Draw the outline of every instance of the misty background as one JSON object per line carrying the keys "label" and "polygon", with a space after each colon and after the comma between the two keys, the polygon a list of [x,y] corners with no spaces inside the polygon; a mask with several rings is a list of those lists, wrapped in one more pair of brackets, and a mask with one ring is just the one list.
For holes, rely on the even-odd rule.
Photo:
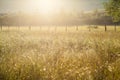
{"label": "misty background", "polygon": [[[109,0],[50,0],[55,4],[59,3],[59,7],[55,6],[53,7],[58,7],[51,10],[51,13],[49,10],[48,12],[44,14],[41,9],[40,6],[40,0],[1,0],[0,3],[0,25],[3,26],[33,26],[50,25],[113,25],[112,18],[105,13],[103,3]],[[45,6],[46,7],[45,5],[43,8],[43,10]]]}

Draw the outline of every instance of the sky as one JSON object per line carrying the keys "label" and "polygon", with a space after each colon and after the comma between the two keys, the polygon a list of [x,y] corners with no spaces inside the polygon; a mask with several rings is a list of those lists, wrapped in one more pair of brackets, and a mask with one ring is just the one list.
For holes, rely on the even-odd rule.
{"label": "sky", "polygon": [[74,11],[72,10],[76,11],[80,11],[84,10],[85,11],[97,9],[103,9],[103,2],[105,2],[108,0],[0,0],[0,12],[18,12],[16,11],[31,12],[40,11],[44,12],[48,12],[52,11],[51,12],[63,9],[63,10],[68,11]]}

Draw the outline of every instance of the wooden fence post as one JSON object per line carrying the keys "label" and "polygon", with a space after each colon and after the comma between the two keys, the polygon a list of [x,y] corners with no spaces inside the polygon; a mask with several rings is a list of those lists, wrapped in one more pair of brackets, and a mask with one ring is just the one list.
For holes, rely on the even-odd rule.
{"label": "wooden fence post", "polygon": [[55,26],[55,33],[57,30],[57,26]]}
{"label": "wooden fence post", "polygon": [[48,31],[50,31],[50,26],[48,26]]}
{"label": "wooden fence post", "polygon": [[115,31],[116,33],[116,23],[114,29]]}
{"label": "wooden fence post", "polygon": [[18,30],[20,30],[20,25],[18,25]]}
{"label": "wooden fence post", "polygon": [[105,33],[107,31],[107,27],[105,23]]}
{"label": "wooden fence post", "polygon": [[76,31],[78,31],[78,26],[76,26]]}
{"label": "wooden fence post", "polygon": [[1,32],[2,30],[2,24],[1,26]]}
{"label": "wooden fence post", "polygon": [[65,30],[67,33],[67,24]]}
{"label": "wooden fence post", "polygon": [[89,24],[88,28],[90,32],[91,30],[91,26]]}
{"label": "wooden fence post", "polygon": [[41,27],[40,25],[40,29],[41,31]]}
{"label": "wooden fence post", "polygon": [[10,29],[8,24],[8,31]]}
{"label": "wooden fence post", "polygon": [[29,30],[31,30],[31,26],[29,26]]}

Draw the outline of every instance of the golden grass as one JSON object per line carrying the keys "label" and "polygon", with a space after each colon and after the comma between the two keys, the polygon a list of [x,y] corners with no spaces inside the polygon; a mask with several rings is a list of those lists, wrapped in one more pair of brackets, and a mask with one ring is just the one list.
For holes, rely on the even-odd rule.
{"label": "golden grass", "polygon": [[[66,33],[65,27],[58,27],[56,31],[53,31],[55,27],[51,27],[48,31],[48,27],[44,27],[40,30],[39,31],[39,27],[33,28],[30,31],[26,26],[23,30],[23,27],[18,30],[14,28],[17,28],[15,27],[11,27],[8,31],[7,27],[0,31],[0,79],[3,80],[119,80],[120,78],[120,67],[119,69],[120,63],[120,58],[119,60],[120,54],[120,32],[118,31],[116,32],[112,31],[104,32],[104,28],[102,27],[98,27],[97,29],[93,29],[89,33],[89,30],[86,25],[86,27],[79,27],[79,31],[76,31],[75,27],[70,27]],[[112,30],[113,27],[108,28]]]}

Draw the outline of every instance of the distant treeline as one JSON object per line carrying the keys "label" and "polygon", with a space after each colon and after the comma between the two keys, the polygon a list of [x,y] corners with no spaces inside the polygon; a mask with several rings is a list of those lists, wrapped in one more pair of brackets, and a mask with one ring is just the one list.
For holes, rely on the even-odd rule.
{"label": "distant treeline", "polygon": [[15,13],[1,13],[0,16],[0,25],[3,26],[34,26],[49,25],[114,25],[113,21],[112,23],[112,18],[105,13],[105,11],[101,11],[95,10],[95,11],[89,12],[85,12],[83,11],[78,13],[74,12],[72,13],[63,12],[52,14],[46,14],[48,15],[37,13],[31,14],[21,13],[23,12]]}

